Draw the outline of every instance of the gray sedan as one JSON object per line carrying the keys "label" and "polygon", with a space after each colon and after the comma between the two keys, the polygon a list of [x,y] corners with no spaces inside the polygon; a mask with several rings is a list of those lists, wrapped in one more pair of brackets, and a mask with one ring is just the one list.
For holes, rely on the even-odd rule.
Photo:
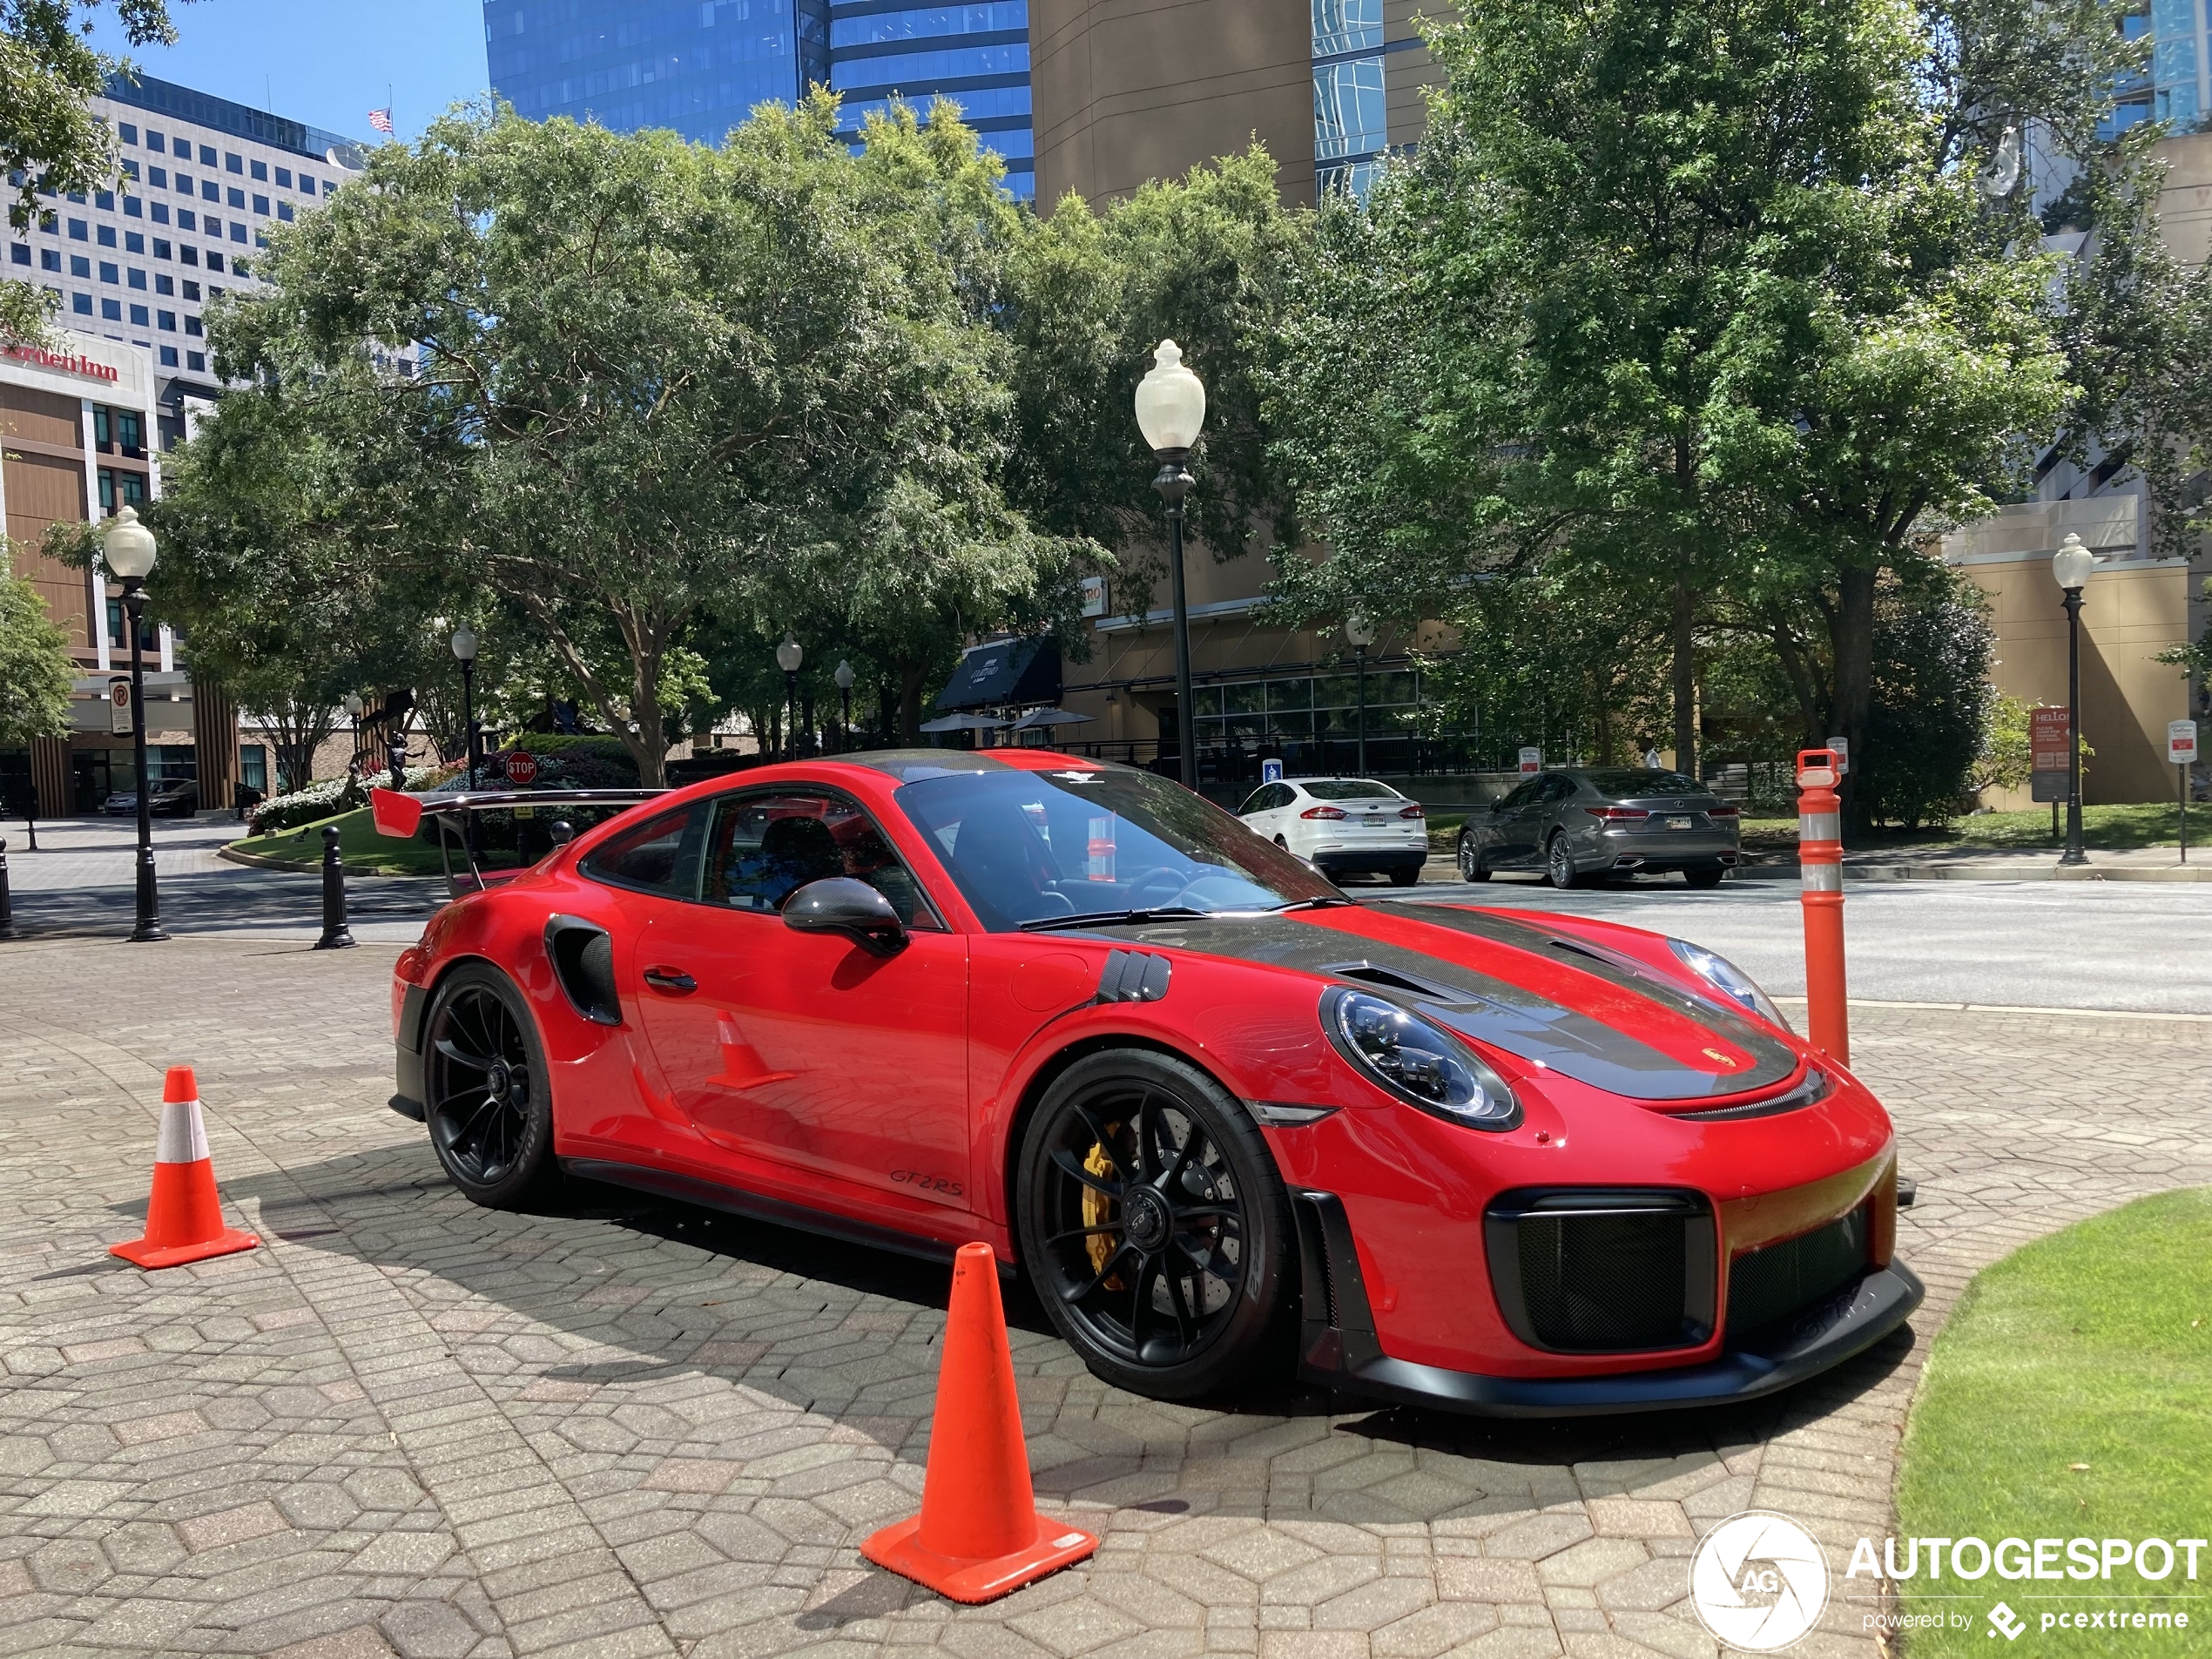
{"label": "gray sedan", "polygon": [[1459,873],[1466,881],[1487,880],[1494,870],[1541,869],[1556,887],[1569,888],[1586,878],[1681,871],[1693,887],[1712,887],[1741,860],[1739,813],[1703,785],[1682,774],[1661,770],[1596,768],[1549,771],[1528,779],[1490,808],[1471,813],[1456,844]]}

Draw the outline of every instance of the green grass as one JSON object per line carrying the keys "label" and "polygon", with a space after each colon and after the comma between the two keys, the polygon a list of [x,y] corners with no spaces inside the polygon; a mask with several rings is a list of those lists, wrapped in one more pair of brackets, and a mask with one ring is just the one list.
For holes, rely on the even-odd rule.
{"label": "green grass", "polygon": [[[1905,1432],[1898,1488],[1899,1538],[1978,1537],[1994,1547],[2000,1539],[2212,1537],[2212,1188],[2144,1199],[2027,1246],[1978,1275],[1936,1343]],[[2116,1566],[2109,1581],[1959,1581],[1921,1575],[1899,1585],[1906,1614],[1967,1611],[1968,1628],[1908,1631],[1909,1659],[1939,1654],[1991,1659],[1986,1612],[2001,1598],[2029,1622],[2037,1653],[2169,1656],[2202,1648],[2212,1626],[2212,1550],[2200,1552],[2197,1582],[2185,1581],[2182,1556],[2161,1585]],[[2040,1629],[2041,1613],[2099,1608],[2188,1612],[2188,1630]]]}
{"label": "green grass", "polygon": [[[2023,811],[1988,813],[1958,819],[1947,826],[1929,826],[1913,833],[1894,827],[1846,837],[1847,848],[1905,847],[2054,850],[2062,843],[2052,838],[2048,806]],[[2177,804],[2170,803],[2085,806],[2083,813],[2085,845],[2091,850],[2115,851],[2177,845]],[[1795,817],[1744,817],[1742,827],[1747,845],[1793,846],[1797,826]],[[2194,805],[2189,818],[2191,844],[2212,846],[2212,805]]]}
{"label": "green grass", "polygon": [[389,875],[439,875],[442,871],[436,846],[416,840],[385,837],[374,831],[370,809],[363,807],[273,836],[248,837],[234,844],[239,850],[304,870],[320,869],[323,853],[322,828],[334,824],[341,830],[341,855],[349,867]]}

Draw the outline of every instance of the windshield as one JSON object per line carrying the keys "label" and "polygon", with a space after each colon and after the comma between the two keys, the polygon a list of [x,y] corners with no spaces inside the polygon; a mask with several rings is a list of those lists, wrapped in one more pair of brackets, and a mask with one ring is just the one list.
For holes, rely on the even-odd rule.
{"label": "windshield", "polygon": [[1060,918],[1139,910],[1185,909],[1206,914],[1269,909],[1296,902],[1340,898],[1335,887],[1297,859],[1189,790],[1150,773],[1116,769],[1038,772],[1008,771],[953,773],[907,784],[894,799],[938,853],[962,894],[990,931],[1006,932]]}
{"label": "windshield", "polygon": [[1707,793],[1706,786],[1678,772],[1662,770],[1622,769],[1593,771],[1584,775],[1599,793],[1610,798],[1628,798],[1657,794]]}
{"label": "windshield", "polygon": [[1376,781],[1332,779],[1301,783],[1300,786],[1312,797],[1325,801],[1339,801],[1376,799],[1401,799],[1397,792]]}

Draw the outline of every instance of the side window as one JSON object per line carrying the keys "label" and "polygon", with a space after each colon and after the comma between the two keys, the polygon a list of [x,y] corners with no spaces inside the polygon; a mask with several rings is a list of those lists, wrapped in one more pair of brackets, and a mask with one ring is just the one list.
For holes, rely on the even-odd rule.
{"label": "side window", "polygon": [[1276,798],[1279,786],[1271,784],[1264,785],[1251,794],[1239,809],[1239,816],[1247,816],[1258,813],[1275,809],[1278,803]]}
{"label": "side window", "polygon": [[1578,786],[1575,780],[1562,774],[1555,774],[1546,781],[1548,785],[1542,798],[1548,802],[1557,802],[1568,799],[1576,792]]}
{"label": "side window", "polygon": [[886,895],[905,925],[933,930],[940,926],[909,872],[867,813],[840,796],[806,790],[734,793],[718,803],[706,864],[704,901],[735,909],[774,914],[797,888],[824,878],[845,876],[865,881]]}
{"label": "side window", "polygon": [[642,890],[673,899],[696,901],[706,811],[697,806],[657,816],[612,838],[583,861],[579,868],[586,876],[611,885]]}
{"label": "side window", "polygon": [[1541,779],[1532,779],[1518,786],[1496,805],[1498,811],[1516,809],[1528,804],[1537,792]]}

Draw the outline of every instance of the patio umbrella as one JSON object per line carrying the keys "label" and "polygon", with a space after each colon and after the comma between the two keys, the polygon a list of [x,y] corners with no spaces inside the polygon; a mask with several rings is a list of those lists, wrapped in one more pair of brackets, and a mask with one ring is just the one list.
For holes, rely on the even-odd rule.
{"label": "patio umbrella", "polygon": [[1095,717],[1055,708],[1047,707],[1034,710],[1013,724],[1016,730],[1036,729],[1090,722]]}
{"label": "patio umbrella", "polygon": [[987,731],[1001,729],[1008,723],[988,715],[978,713],[954,713],[921,724],[918,730],[928,733],[946,732],[963,729]]}

